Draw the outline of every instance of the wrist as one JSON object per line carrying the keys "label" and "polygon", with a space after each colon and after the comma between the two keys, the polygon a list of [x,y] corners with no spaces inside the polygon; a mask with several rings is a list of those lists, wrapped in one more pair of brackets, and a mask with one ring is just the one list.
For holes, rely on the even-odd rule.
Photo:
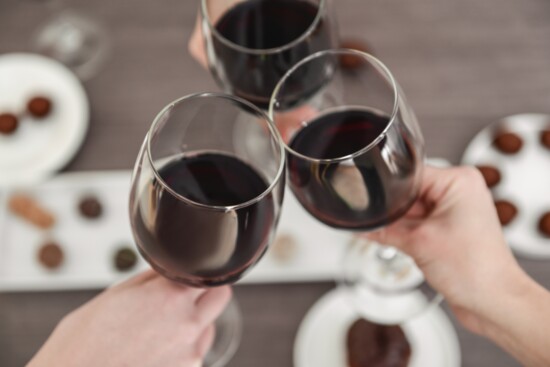
{"label": "wrist", "polygon": [[541,287],[526,274],[518,265],[515,271],[511,271],[500,281],[495,281],[492,285],[493,289],[486,294],[485,301],[478,305],[477,316],[480,321],[479,325],[480,327],[479,334],[493,340],[500,337],[502,333],[506,333],[509,328],[521,321],[520,318],[531,314],[530,309],[541,296]]}

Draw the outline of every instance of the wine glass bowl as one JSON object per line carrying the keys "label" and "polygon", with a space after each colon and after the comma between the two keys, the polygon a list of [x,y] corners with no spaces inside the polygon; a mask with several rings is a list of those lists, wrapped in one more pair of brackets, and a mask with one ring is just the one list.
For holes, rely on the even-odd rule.
{"label": "wine glass bowl", "polygon": [[[289,186],[304,208],[320,221],[332,227],[351,230],[372,230],[388,224],[402,216],[410,207],[418,195],[424,157],[423,139],[414,116],[394,78],[386,67],[374,57],[358,51],[346,50],[330,50],[317,53],[306,58],[293,67],[281,80],[275,89],[268,112],[281,133],[288,152],[288,172]],[[307,86],[303,87],[303,93],[292,84],[286,84],[295,75],[312,67],[316,70],[323,70],[316,81],[322,86],[313,96]],[[339,61],[344,54],[348,58],[358,58],[363,65],[360,70],[349,71]],[[299,95],[305,96],[299,106],[295,107],[289,101],[300,100]]]}
{"label": "wine glass bowl", "polygon": [[169,279],[197,287],[214,286],[235,282],[262,257],[272,239],[279,215],[283,196],[285,179],[284,164],[284,150],[277,132],[271,122],[263,112],[250,103],[228,95],[205,93],[184,97],[168,105],[155,119],[140,151],[134,172],[130,203],[130,215],[134,234],[139,251],[152,267]]}
{"label": "wine glass bowl", "polygon": [[54,59],[62,63],[70,69],[82,80],[87,80],[95,76],[104,63],[109,53],[110,47],[110,40],[103,26],[90,18],[86,16],[67,10],[60,12],[57,16],[46,23],[37,31],[34,41],[37,52]]}
{"label": "wine glass bowl", "polygon": [[[293,65],[312,53],[333,47],[336,41],[336,27],[330,9],[330,0],[255,0],[235,1],[201,0],[202,27],[210,70],[219,85],[227,92],[243,98],[267,110],[272,91],[279,80]],[[308,84],[310,75],[316,76],[317,72],[310,72],[292,80],[298,85]]]}

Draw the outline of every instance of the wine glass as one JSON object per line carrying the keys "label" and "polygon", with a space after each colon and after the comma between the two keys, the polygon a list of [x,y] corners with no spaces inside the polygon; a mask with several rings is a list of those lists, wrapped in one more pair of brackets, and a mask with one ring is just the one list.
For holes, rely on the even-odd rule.
{"label": "wine glass", "polygon": [[[269,107],[269,114],[281,133],[287,152],[287,171],[289,186],[301,205],[318,220],[331,227],[353,231],[371,231],[392,223],[406,213],[418,197],[425,155],[423,138],[414,114],[401,89],[386,66],[373,56],[356,50],[325,50],[309,56],[290,69],[276,86]],[[427,306],[438,302],[441,298],[426,283],[422,274],[411,259],[394,248],[357,238],[349,247],[345,255],[342,283],[363,316],[376,322],[392,324],[401,322],[424,310]],[[298,89],[295,84],[286,82],[305,70],[315,70],[319,72],[313,80],[317,91],[311,94],[311,84]]]}
{"label": "wine glass", "polygon": [[[263,109],[267,109],[273,89],[282,76],[296,63],[305,57],[320,50],[334,48],[336,40],[336,25],[332,15],[330,0],[231,0],[227,1],[213,0],[201,0],[202,27],[208,61],[211,72],[218,83],[226,92],[243,98]],[[308,81],[307,77],[302,76],[292,81],[299,88]]]}
{"label": "wine glass", "polygon": [[[264,112],[248,102],[229,95],[213,93],[203,93],[186,96],[171,103],[158,114],[145,138],[134,169],[130,199],[130,218],[138,250],[155,270],[167,278],[194,287],[211,287],[236,282],[254,265],[258,262],[272,241],[277,224],[283,198],[285,181],[285,152],[277,130]],[[235,305],[231,305],[218,321],[215,344],[206,359],[206,366],[222,366],[234,353],[240,332],[239,320]]]}
{"label": "wine glass", "polygon": [[101,67],[107,57],[109,49],[109,39],[103,27],[97,22],[86,16],[67,9],[63,9],[63,0],[50,0],[51,6],[57,14],[37,31],[34,40],[35,48],[39,53],[59,61],[70,69],[82,80],[87,80],[94,76]]}

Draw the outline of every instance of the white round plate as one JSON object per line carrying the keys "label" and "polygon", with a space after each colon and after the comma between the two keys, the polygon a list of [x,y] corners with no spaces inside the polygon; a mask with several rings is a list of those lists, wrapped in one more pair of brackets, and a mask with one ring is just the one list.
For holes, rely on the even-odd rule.
{"label": "white round plate", "polygon": [[36,121],[29,117],[20,117],[18,129],[11,135],[0,135],[0,187],[32,183],[44,178],[66,165],[79,149],[85,137],[89,119],[89,105],[84,89],[76,77],[64,66],[53,60],[34,54],[5,54],[0,57],[0,113],[9,112],[19,114],[24,114],[28,99],[36,95],[44,95],[52,100],[53,106],[51,114],[42,120]]}
{"label": "white round plate", "polygon": [[[507,199],[516,205],[518,209],[518,214],[514,220],[503,228],[508,243],[516,253],[529,258],[538,259],[550,259],[550,239],[542,236],[538,230],[538,222],[541,215],[545,212],[550,210],[550,150],[544,148],[540,142],[539,134],[541,130],[550,128],[550,116],[542,114],[520,114],[507,117],[498,122],[487,127],[478,133],[468,146],[462,158],[462,163],[469,165],[491,165],[496,167],[500,170],[502,177],[501,182],[491,190],[495,199]],[[516,155],[504,155],[492,147],[493,138],[495,131],[504,130],[518,134],[523,139],[523,147]]]}
{"label": "white round plate", "polygon": [[[294,367],[347,367],[347,359],[346,342],[347,332],[354,321],[359,318],[349,299],[342,290],[335,289],[324,296],[311,308],[300,326],[294,345]],[[460,367],[461,360],[458,339],[451,323],[440,308],[435,307],[428,310],[422,315],[406,323],[401,325],[411,345],[412,352],[409,367]]]}

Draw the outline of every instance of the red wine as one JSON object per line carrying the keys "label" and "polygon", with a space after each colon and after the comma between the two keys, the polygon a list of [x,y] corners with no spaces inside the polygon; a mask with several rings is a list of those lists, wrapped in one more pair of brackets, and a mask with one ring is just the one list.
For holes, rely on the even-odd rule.
{"label": "red wine", "polygon": [[[214,37],[213,43],[218,65],[214,68],[225,86],[229,85],[232,93],[248,100],[260,107],[266,109],[273,90],[280,79],[292,66],[305,57],[320,50],[331,48],[331,39],[328,21],[322,17],[313,30],[306,38],[279,52],[245,53],[230,47]],[[250,0],[239,3],[222,16],[215,26],[217,30],[224,38],[237,45],[254,50],[267,50],[282,47],[300,39],[314,23],[321,9],[315,4],[305,0]],[[300,75],[295,76],[289,82],[295,84],[294,88],[299,90],[299,94],[302,98],[312,94],[323,81],[322,74],[319,70],[323,65],[313,63],[309,70],[303,70]]]}
{"label": "red wine", "polygon": [[409,131],[403,130],[396,134],[384,134],[386,129],[395,129],[396,123],[390,126],[389,117],[366,109],[347,109],[324,114],[311,122],[294,136],[290,144],[293,150],[307,157],[318,159],[333,159],[352,155],[375,143],[370,149],[349,159],[323,163],[310,161],[293,154],[288,155],[289,182],[292,190],[305,209],[321,221],[333,227],[356,230],[370,230],[386,224],[400,217],[412,204],[416,196],[420,164],[419,157],[410,144],[412,138]]}
{"label": "red wine", "polygon": [[[179,158],[168,163],[159,170],[160,177],[180,198],[169,192],[156,179],[141,199],[149,205],[139,205],[133,221],[140,251],[156,270],[169,278],[196,286],[213,286],[236,281],[241,277],[244,271],[257,262],[266,249],[276,221],[275,207],[272,194],[267,195],[255,203],[243,208],[223,211],[200,206],[195,203],[207,206],[233,206],[244,203],[257,197],[267,190],[268,185],[261,175],[247,164],[232,156],[216,153],[202,153],[194,156]],[[143,214],[139,208],[149,207],[149,212]]]}

